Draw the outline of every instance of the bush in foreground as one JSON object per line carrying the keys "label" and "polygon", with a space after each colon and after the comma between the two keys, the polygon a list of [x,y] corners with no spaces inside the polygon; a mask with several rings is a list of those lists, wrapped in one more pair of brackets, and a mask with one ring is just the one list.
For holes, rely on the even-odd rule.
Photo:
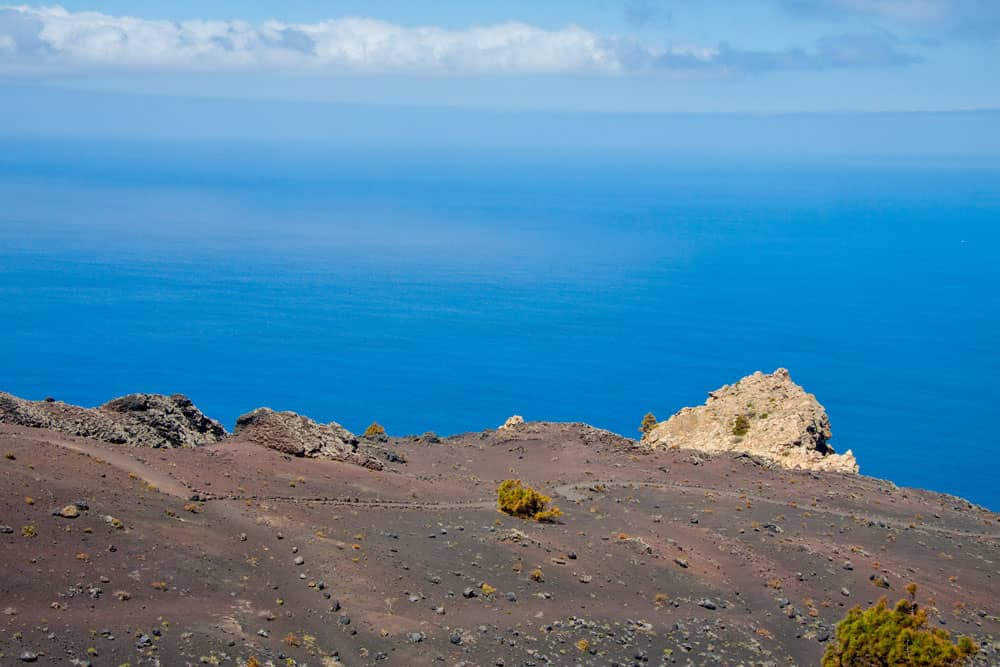
{"label": "bush in foreground", "polygon": [[524,487],[520,480],[514,480],[508,479],[500,484],[497,491],[499,510],[509,515],[527,519],[533,519],[540,522],[551,521],[563,514],[556,506],[549,507],[552,498],[539,493],[530,487]]}
{"label": "bush in foreground", "polygon": [[961,637],[953,644],[950,634],[942,629],[929,627],[926,611],[915,603],[916,585],[910,584],[907,589],[911,596],[911,600],[901,599],[892,610],[883,596],[875,606],[865,610],[855,606],[837,626],[836,641],[827,648],[822,660],[822,667],[857,667],[880,666],[917,667],[959,667],[979,649],[968,637]]}

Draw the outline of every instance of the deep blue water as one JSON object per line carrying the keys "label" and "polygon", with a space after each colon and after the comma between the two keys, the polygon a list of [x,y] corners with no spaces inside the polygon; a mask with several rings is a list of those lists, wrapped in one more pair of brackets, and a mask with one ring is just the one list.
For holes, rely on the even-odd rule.
{"label": "deep blue water", "polygon": [[1000,170],[786,160],[782,163],[586,154],[521,157],[496,153],[422,154],[375,150],[209,144],[172,145],[2,140],[0,144],[0,389],[35,399],[49,395],[89,406],[130,391],[182,392],[230,427],[238,415],[262,404],[361,429],[375,419],[395,434],[476,430],[497,425],[514,412],[531,419],[578,420],[632,435],[647,410],[664,419],[681,406],[702,403],[708,391],[753,371],[785,367],[829,409],[837,450],[854,449],[864,473],[948,492],[1000,509],[994,434],[1000,418],[996,341],[1000,332]]}

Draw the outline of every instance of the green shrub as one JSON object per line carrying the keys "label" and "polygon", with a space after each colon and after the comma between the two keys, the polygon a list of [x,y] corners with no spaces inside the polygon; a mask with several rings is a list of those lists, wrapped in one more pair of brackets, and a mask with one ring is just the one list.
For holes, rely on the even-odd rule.
{"label": "green shrub", "polygon": [[866,610],[854,606],[837,626],[836,641],[827,648],[822,660],[822,667],[861,667],[887,665],[902,667],[958,667],[966,663],[966,659],[976,653],[979,648],[967,637],[960,637],[955,644],[946,630],[929,627],[926,611],[915,603],[916,586],[912,584],[906,588],[911,593],[912,600],[900,599],[893,609],[889,609],[886,598],[882,597],[876,605]]}
{"label": "green shrub", "polygon": [[653,413],[649,412],[643,418],[638,430],[644,435],[649,433],[657,424],[657,420]]}
{"label": "green shrub", "polygon": [[507,479],[500,484],[497,491],[498,499],[498,509],[509,515],[527,519],[533,519],[540,522],[551,521],[563,514],[557,506],[548,507],[552,498],[539,493],[530,487],[524,487],[520,480]]}
{"label": "green shrub", "polygon": [[376,422],[372,422],[366,429],[363,434],[363,437],[370,438],[377,438],[386,435],[386,431],[381,425]]}
{"label": "green shrub", "polygon": [[731,431],[733,435],[742,437],[749,431],[750,425],[750,420],[748,416],[744,414],[741,414],[736,417],[733,422]]}

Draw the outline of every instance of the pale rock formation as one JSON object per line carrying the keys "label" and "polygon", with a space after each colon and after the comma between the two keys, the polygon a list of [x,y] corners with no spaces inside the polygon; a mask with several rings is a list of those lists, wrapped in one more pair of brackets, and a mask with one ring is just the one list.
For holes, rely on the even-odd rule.
{"label": "pale rock formation", "polygon": [[507,430],[512,429],[524,424],[525,422],[524,418],[519,415],[513,415],[507,419],[504,424],[499,427],[498,426],[498,430]]}
{"label": "pale rock formation", "polygon": [[30,401],[0,392],[0,423],[57,430],[64,433],[127,446],[161,448],[194,447],[218,442],[228,435],[220,423],[207,417],[185,396],[178,394],[168,396],[156,394],[131,394],[111,401],[97,408],[84,408],[49,399],[42,401]]}
{"label": "pale rock formation", "polygon": [[781,368],[770,374],[756,373],[710,393],[705,404],[696,408],[685,407],[665,422],[660,422],[642,438],[642,444],[652,448],[669,447],[711,452],[744,452],[770,460],[783,467],[858,474],[858,466],[852,451],[837,455],[827,441],[832,436],[829,419],[823,407],[814,396],[792,381],[787,370]]}

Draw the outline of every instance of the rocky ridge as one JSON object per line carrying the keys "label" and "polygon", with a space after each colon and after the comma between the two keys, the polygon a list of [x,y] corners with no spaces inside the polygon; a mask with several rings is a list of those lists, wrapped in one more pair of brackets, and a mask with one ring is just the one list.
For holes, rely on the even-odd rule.
{"label": "rocky ridge", "polygon": [[224,427],[218,422],[206,416],[185,395],[132,394],[115,399],[96,408],[85,408],[49,399],[42,401],[28,401],[0,391],[0,423],[50,429],[71,435],[136,447],[169,448],[195,447],[220,441],[228,435]]}
{"label": "rocky ridge", "polygon": [[779,368],[774,373],[765,374],[760,371],[710,393],[705,405],[693,408],[686,406],[666,421],[659,423],[643,436],[641,444],[653,448],[662,447],[699,450],[705,452],[742,452],[767,459],[783,467],[857,474],[859,469],[853,453],[836,454],[828,442],[832,435],[829,418],[825,410],[815,397],[793,382],[787,369]]}
{"label": "rocky ridge", "polygon": [[[708,452],[740,452],[781,467],[858,474],[858,466],[852,451],[837,455],[828,442],[832,434],[828,414],[815,397],[793,382],[786,368],[768,374],[758,372],[710,393],[704,406],[683,408],[666,421],[655,424],[642,438],[641,445],[646,448],[677,448]],[[0,423],[51,429],[69,434],[127,446],[160,448],[193,447],[214,443],[230,437],[221,424],[205,415],[184,395],[133,394],[113,400],[97,408],[88,409],[48,399],[33,402],[0,392]],[[281,412],[263,407],[238,417],[233,434],[244,440],[291,456],[348,462],[374,469],[383,469],[383,461],[398,462],[384,446],[386,438],[361,438],[336,422],[322,424],[293,412]],[[531,427],[521,416],[513,415],[496,432],[510,435]],[[614,442],[626,440],[615,434]],[[605,439],[613,434],[600,432]]]}

